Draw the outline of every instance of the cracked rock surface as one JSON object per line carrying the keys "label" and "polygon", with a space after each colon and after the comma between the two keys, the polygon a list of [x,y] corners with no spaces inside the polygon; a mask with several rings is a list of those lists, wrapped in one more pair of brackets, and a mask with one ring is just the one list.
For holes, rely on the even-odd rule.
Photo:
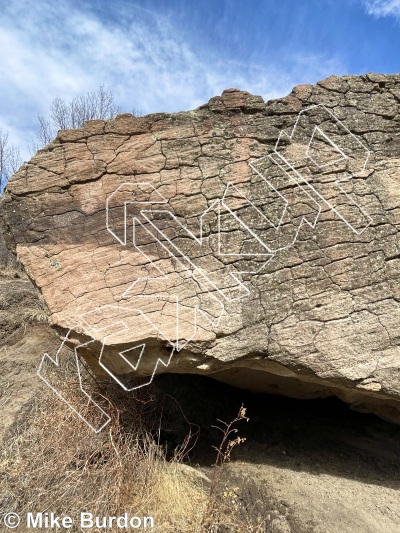
{"label": "cracked rock surface", "polygon": [[82,353],[99,373],[110,372],[122,382],[128,374],[145,378],[155,371],[206,374],[239,387],[303,398],[338,396],[356,409],[375,413],[391,421],[400,422],[400,75],[331,76],[315,85],[296,86],[289,96],[265,103],[261,97],[231,88],[194,111],[138,117],[123,114],[110,121],[88,121],[82,129],[60,131],[56,139],[33,157],[11,178],[0,205],[0,219],[5,240],[43,295],[51,314],[52,324],[65,331],[72,329],[69,341],[73,344],[94,339]]}

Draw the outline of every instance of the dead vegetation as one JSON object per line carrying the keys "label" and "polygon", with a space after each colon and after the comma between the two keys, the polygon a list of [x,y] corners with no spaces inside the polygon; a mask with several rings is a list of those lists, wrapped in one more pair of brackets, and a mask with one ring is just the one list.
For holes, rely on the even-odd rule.
{"label": "dead vegetation", "polygon": [[38,323],[49,323],[49,313],[46,307],[43,297],[39,294],[39,298],[31,303],[31,305],[25,307],[20,310],[17,316],[20,320],[21,325],[31,324]]}
{"label": "dead vegetation", "polygon": [[[78,513],[82,510],[101,516],[117,516],[126,512],[136,516],[153,516],[161,531],[198,531],[207,496],[200,482],[186,473],[175,460],[167,461],[162,446],[158,445],[150,429],[145,427],[143,420],[143,400],[129,406],[129,422],[121,419],[118,406],[109,399],[107,409],[112,411],[112,420],[105,430],[97,434],[79,420],[69,407],[56,396],[46,392],[44,397],[37,399],[29,422],[8,440],[2,451],[1,464],[1,492],[4,500],[18,502],[16,511],[20,513],[53,511],[60,515]],[[149,419],[154,417],[148,412]]]}
{"label": "dead vegetation", "polygon": [[[197,426],[187,423],[186,433],[171,447],[162,442],[162,429],[166,416],[162,401],[151,386],[127,394],[113,382],[97,381],[87,372],[83,377],[85,388],[111,417],[111,421],[102,432],[95,434],[49,387],[41,387],[39,379],[34,372],[24,385],[19,379],[9,379],[9,368],[6,364],[6,373],[0,377],[0,409],[8,432],[0,445],[0,517],[11,510],[23,515],[28,512],[52,512],[77,518],[81,510],[100,516],[118,516],[126,512],[134,516],[153,516],[155,525],[154,531],[165,533],[181,533],[236,531],[256,531],[238,518],[239,507],[231,504],[231,490],[218,482],[220,462],[216,461],[214,477],[211,469],[206,473],[189,466],[189,454],[197,440]],[[48,312],[43,300],[33,288],[11,256],[6,255],[0,273],[3,288],[0,298],[0,316],[4,321],[0,328],[6,339],[21,326],[23,330],[48,321]],[[54,368],[50,369],[60,389],[71,405],[89,410],[89,406],[82,405],[82,395],[77,384],[76,367],[71,353],[55,377]],[[25,388],[33,386],[36,392],[28,396]],[[26,527],[22,523],[15,531],[25,533]],[[184,416],[182,407],[174,400],[176,409]],[[13,405],[22,394],[21,405]],[[17,360],[12,367],[18,375]],[[15,345],[8,356],[15,356]],[[74,526],[73,532],[81,531],[80,526]],[[30,403],[24,406],[23,398]]]}
{"label": "dead vegetation", "polygon": [[[162,412],[161,403],[150,386],[126,395],[113,382],[92,383],[93,392],[97,402],[111,415],[111,421],[104,430],[96,434],[59,398],[47,388],[37,397],[24,421],[17,424],[2,446],[0,461],[0,515],[12,509],[22,515],[28,512],[53,512],[59,515],[75,516],[75,523],[81,511],[91,512],[94,516],[119,516],[126,512],[132,516],[153,516],[155,525],[154,531],[165,533],[264,531],[241,521],[239,506],[231,504],[231,492],[220,484],[220,472],[233,447],[240,442],[240,438],[230,439],[233,430],[232,423],[225,425],[212,476],[208,477],[203,473],[185,464],[190,448],[195,445],[196,436],[190,433],[172,453],[160,441],[160,432]],[[69,399],[73,398],[77,387],[71,376],[64,375],[63,392]],[[242,408],[234,423],[246,415]],[[70,531],[83,531],[79,525]],[[22,524],[16,531],[24,531]],[[85,389],[90,385],[87,379]]]}

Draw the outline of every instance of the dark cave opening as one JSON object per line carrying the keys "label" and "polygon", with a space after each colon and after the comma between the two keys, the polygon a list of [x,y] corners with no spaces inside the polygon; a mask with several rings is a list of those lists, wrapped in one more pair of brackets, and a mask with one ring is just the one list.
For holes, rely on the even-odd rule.
{"label": "dark cave opening", "polygon": [[247,440],[232,451],[232,460],[273,465],[296,470],[306,470],[359,479],[378,484],[396,484],[400,489],[400,426],[385,421],[374,415],[353,411],[347,404],[335,397],[316,399],[294,399],[283,396],[261,393],[254,393],[225,384],[208,377],[184,374],[164,374],[156,377],[152,385],[152,393],[162,402],[162,414],[156,437],[166,448],[169,456],[184,442],[185,436],[192,433],[184,460],[191,464],[207,468],[215,462],[216,449],[221,441],[221,432],[214,426],[221,426],[221,420],[228,423],[236,417],[241,406],[245,406],[248,422],[240,421],[236,426],[239,435]]}

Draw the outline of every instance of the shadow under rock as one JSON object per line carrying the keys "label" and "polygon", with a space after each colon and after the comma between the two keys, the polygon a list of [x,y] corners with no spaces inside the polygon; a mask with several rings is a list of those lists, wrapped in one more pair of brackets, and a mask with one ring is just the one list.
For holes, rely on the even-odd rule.
{"label": "shadow under rock", "polygon": [[222,433],[212,426],[221,425],[217,419],[229,422],[235,418],[242,404],[247,408],[248,422],[242,421],[237,424],[238,435],[246,438],[246,442],[233,449],[232,460],[269,465],[292,470],[339,476],[393,488],[400,488],[400,426],[386,422],[373,415],[352,411],[349,406],[336,398],[309,400],[300,400],[273,395],[253,393],[218,382],[210,378],[193,375],[166,374],[155,377],[154,384],[156,393],[164,398],[163,415],[160,431],[161,439],[170,450],[180,444],[191,427],[193,434],[199,429],[195,446],[187,456],[191,463],[206,467],[212,466],[216,453],[214,447],[220,444]]}

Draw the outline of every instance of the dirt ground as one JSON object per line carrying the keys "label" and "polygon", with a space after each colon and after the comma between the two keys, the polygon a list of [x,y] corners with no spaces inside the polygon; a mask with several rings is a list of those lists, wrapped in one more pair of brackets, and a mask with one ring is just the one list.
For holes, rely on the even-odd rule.
{"label": "dirt ground", "polygon": [[[351,411],[348,406],[335,399],[301,401],[281,397],[249,393],[193,376],[161,376],[163,391],[171,389],[171,394],[186,407],[185,411],[188,421],[200,425],[200,437],[191,461],[210,476],[213,454],[208,451],[218,444],[219,432],[210,426],[217,423],[216,418],[230,421],[243,403],[247,408],[248,422],[242,421],[237,426],[239,435],[246,438],[245,442],[235,447],[223,475],[221,493],[226,495],[226,504],[238,508],[243,516],[265,522],[265,531],[276,533],[395,533],[400,532],[400,428],[371,415]],[[190,388],[192,399],[189,404],[186,397]]]}
{"label": "dirt ground", "polygon": [[18,269],[13,266],[3,269],[0,262],[0,404],[1,412],[0,439],[8,432],[13,425],[29,407],[30,402],[43,383],[36,377],[36,369],[44,351],[50,350],[59,345],[57,336],[46,323],[46,312],[38,296],[37,292],[25,275]]}
{"label": "dirt ground", "polygon": [[[397,533],[400,529],[400,427],[389,424],[372,415],[355,413],[337,399],[299,401],[276,396],[253,394],[199,376],[165,375],[155,379],[154,390],[164,398],[164,413],[160,436],[162,442],[171,452],[184,438],[191,422],[192,432],[197,433],[196,444],[186,460],[191,466],[212,479],[212,466],[221,435],[214,425],[220,425],[218,418],[228,422],[234,418],[242,404],[247,408],[248,422],[242,420],[237,426],[239,435],[246,438],[245,442],[235,447],[223,473],[220,484],[220,494],[227,509],[233,510],[252,523],[259,522],[261,531],[277,533]],[[42,319],[43,307],[38,303],[36,291],[22,273],[9,271],[0,276],[0,399],[1,415],[0,438],[12,433],[28,412],[33,399],[42,385],[36,374],[36,368],[44,351],[53,350],[59,345],[58,337]],[[221,524],[211,531],[226,532],[236,530]]]}

